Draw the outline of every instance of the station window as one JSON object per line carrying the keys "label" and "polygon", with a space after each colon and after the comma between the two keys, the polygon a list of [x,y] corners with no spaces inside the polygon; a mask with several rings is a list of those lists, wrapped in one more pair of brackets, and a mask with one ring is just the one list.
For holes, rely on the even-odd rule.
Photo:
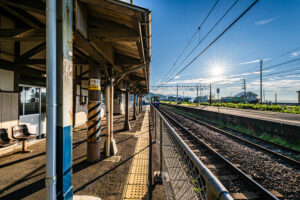
{"label": "station window", "polygon": [[46,90],[45,88],[31,87],[20,87],[20,107],[19,112],[20,110],[20,115],[24,115],[37,114],[41,113],[45,113],[46,111]]}
{"label": "station window", "polygon": [[41,113],[46,113],[46,88],[41,88]]}

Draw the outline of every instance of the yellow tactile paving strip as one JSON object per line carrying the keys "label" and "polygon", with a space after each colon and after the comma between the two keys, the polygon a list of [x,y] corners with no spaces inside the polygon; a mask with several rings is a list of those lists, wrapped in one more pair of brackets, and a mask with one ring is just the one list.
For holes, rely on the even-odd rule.
{"label": "yellow tactile paving strip", "polygon": [[147,194],[148,186],[147,188],[148,178],[149,156],[149,125],[148,127],[149,119],[149,115],[148,110],[147,110],[144,117],[141,130],[137,132],[138,138],[135,150],[135,155],[131,164],[129,172],[124,190],[122,199],[125,200],[136,200],[143,199]]}

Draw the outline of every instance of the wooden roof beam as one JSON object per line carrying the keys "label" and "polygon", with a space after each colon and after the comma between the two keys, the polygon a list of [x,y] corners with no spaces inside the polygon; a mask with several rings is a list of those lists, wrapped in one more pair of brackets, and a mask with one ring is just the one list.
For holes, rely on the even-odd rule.
{"label": "wooden roof beam", "polygon": [[5,60],[1,60],[0,58],[0,68],[2,69],[14,71],[17,71],[21,73],[36,77],[42,77],[43,73],[44,74],[46,73],[43,71],[37,70],[29,67],[25,65],[17,65],[14,63]]}
{"label": "wooden roof beam", "polygon": [[89,28],[88,31],[89,36],[88,36],[90,40],[99,40],[107,42],[116,41],[130,41],[128,42],[135,41],[139,41],[139,38],[137,33],[128,28],[124,29],[112,29],[109,27],[102,27],[100,28]]}
{"label": "wooden roof beam", "polygon": [[118,65],[130,65],[130,66],[134,65],[138,65],[143,64],[140,60],[129,56],[123,55],[125,54],[120,54],[116,53],[115,56],[115,64]]}
{"label": "wooden roof beam", "polygon": [[75,45],[81,48],[88,53],[89,53],[89,56],[96,60],[96,61],[104,66],[104,71],[106,75],[106,77],[110,77],[109,76],[107,68],[107,64],[105,58],[101,54],[88,40],[84,39],[81,35],[76,32],[76,37],[74,41]]}
{"label": "wooden roof beam", "polygon": [[7,12],[10,16],[7,17],[13,16],[10,18],[13,18],[18,21],[25,23],[25,24],[34,28],[39,28],[43,26],[40,22],[33,17],[31,15],[24,11],[19,9],[12,8],[9,6],[2,3],[0,3],[0,7],[5,11],[3,12]]}
{"label": "wooden roof beam", "polygon": [[138,33],[134,30],[124,25],[108,20],[101,19],[92,17],[88,17],[88,24],[94,27],[95,28],[90,28],[88,29],[89,39],[93,40],[96,39],[104,41],[139,41],[139,37]]}
{"label": "wooden roof beam", "polygon": [[46,36],[45,33],[45,29],[25,29],[19,28],[21,29],[16,28],[18,29],[0,29],[0,41],[44,41]]}
{"label": "wooden roof beam", "polygon": [[0,0],[0,4],[1,3],[14,7],[35,12],[42,14],[46,14],[45,13],[46,6],[45,3],[39,0]]}
{"label": "wooden roof beam", "polygon": [[42,43],[36,46],[28,51],[24,53],[15,59],[18,61],[23,61],[29,58],[38,53],[46,48],[46,44],[47,43],[43,42]]}
{"label": "wooden roof beam", "polygon": [[138,31],[139,29],[139,41],[136,41],[136,46],[137,46],[140,58],[144,65],[146,63],[144,50],[143,39],[143,35],[141,29],[141,25],[139,21],[134,23],[136,24]]}
{"label": "wooden roof beam", "polygon": [[97,52],[101,53],[106,60],[113,66],[115,65],[114,60],[114,49],[111,43],[107,42],[99,41],[91,41],[89,42],[93,47],[95,47],[93,48],[97,50]]}
{"label": "wooden roof beam", "polygon": [[[46,59],[27,59],[29,60],[16,61],[15,65],[45,65],[46,63]],[[79,58],[74,57],[73,60],[73,64],[89,64],[88,60],[84,60]]]}
{"label": "wooden roof beam", "polygon": [[119,77],[125,75],[129,74],[130,73],[134,72],[147,66],[145,65],[140,65],[142,66],[135,67],[122,72],[114,75],[113,78]]}
{"label": "wooden roof beam", "polygon": [[127,76],[131,77],[129,78],[133,80],[145,81],[146,80],[145,77],[142,77],[135,74],[131,74]]}

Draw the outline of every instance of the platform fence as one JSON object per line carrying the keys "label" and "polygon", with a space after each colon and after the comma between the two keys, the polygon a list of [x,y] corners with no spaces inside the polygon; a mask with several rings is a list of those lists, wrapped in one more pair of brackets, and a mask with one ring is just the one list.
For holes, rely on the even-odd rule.
{"label": "platform fence", "polygon": [[233,200],[224,186],[219,181],[204,165],[194,153],[170,125],[164,116],[160,113],[158,109],[151,105],[150,111],[151,113],[151,123],[153,124],[154,128],[157,152],[159,152],[160,166],[160,172],[163,184],[166,199],[171,200],[201,199],[208,200],[216,200],[220,199]]}

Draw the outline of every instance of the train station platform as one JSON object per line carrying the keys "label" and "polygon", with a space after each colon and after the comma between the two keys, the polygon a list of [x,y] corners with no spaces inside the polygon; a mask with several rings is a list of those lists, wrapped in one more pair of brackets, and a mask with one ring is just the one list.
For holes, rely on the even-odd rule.
{"label": "train station platform", "polygon": [[[299,114],[287,113],[275,112],[267,111],[263,111],[246,109],[228,108],[224,107],[206,106],[200,106],[197,108],[202,110],[216,112],[227,114],[234,115],[251,118],[264,120],[268,121],[275,122],[297,126],[300,126],[300,116]],[[192,108],[196,108],[198,107],[194,107]]]}
{"label": "train station platform", "polygon": [[[153,171],[157,171],[159,167],[158,162],[158,157],[156,153],[156,148],[152,148],[152,140],[154,132],[151,128],[149,120],[149,108],[145,107],[136,120],[130,120],[131,131],[123,131],[124,119],[124,115],[114,116],[114,137],[116,141],[118,149],[118,155],[106,158],[104,152],[100,161],[92,164],[86,162],[86,149],[87,127],[84,125],[73,130],[73,183],[74,197],[84,199],[84,196],[98,197],[103,200],[124,199],[160,199],[164,199],[162,185],[153,186]],[[30,145],[29,148],[33,152],[24,154],[18,153],[0,157],[0,199],[46,199],[46,193],[45,184],[46,140],[41,140],[40,142]],[[105,118],[101,120],[102,127],[101,130],[101,151],[103,152],[105,138]]]}

